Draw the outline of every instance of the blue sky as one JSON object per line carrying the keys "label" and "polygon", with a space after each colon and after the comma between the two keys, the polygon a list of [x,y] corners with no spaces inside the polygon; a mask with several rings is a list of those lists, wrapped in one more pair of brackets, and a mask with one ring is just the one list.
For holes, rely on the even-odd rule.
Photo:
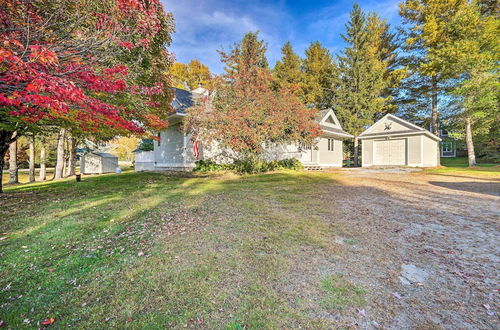
{"label": "blue sky", "polygon": [[[259,30],[261,38],[268,43],[267,57],[272,65],[280,58],[280,49],[285,42],[289,40],[298,54],[303,56],[304,51],[312,41],[319,41],[333,53],[337,53],[344,46],[339,34],[344,32],[346,22],[354,1],[340,0],[336,1],[316,0],[280,0],[276,1],[252,0],[181,0],[175,1],[163,0],[166,10],[172,12],[176,20],[176,29],[170,49],[176,56],[177,61],[187,63],[192,59],[197,59],[209,66],[213,73],[221,73],[223,68],[216,50],[222,47],[227,48],[235,42],[240,40],[246,32]],[[393,26],[400,24],[398,14],[398,4],[400,0],[361,0],[357,3],[366,11],[375,11]]]}

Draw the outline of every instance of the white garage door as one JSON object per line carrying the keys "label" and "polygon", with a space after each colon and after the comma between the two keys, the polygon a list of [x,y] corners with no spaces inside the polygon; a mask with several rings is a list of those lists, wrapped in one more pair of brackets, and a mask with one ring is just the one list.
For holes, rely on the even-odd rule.
{"label": "white garage door", "polygon": [[386,165],[397,166],[406,165],[406,139],[398,139],[396,140],[374,141],[374,165],[378,165],[382,166]]}

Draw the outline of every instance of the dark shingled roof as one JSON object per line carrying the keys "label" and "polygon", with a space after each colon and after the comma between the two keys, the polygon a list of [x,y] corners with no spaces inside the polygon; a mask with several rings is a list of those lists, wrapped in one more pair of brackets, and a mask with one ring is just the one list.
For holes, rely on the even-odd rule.
{"label": "dark shingled roof", "polygon": [[186,114],[186,110],[194,105],[193,99],[192,97],[192,93],[188,91],[173,87],[175,88],[172,88],[175,94],[172,103],[173,108],[175,109],[177,113],[184,114]]}

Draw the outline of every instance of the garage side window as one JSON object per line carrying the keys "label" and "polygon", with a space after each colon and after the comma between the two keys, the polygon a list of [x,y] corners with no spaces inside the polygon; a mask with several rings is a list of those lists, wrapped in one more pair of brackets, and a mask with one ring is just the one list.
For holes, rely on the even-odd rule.
{"label": "garage side window", "polygon": [[335,151],[335,145],[334,141],[336,140],[333,139],[328,139],[328,151]]}
{"label": "garage side window", "polygon": [[160,132],[158,132],[157,137],[158,138],[157,141],[157,146],[160,146],[161,144],[161,136]]}

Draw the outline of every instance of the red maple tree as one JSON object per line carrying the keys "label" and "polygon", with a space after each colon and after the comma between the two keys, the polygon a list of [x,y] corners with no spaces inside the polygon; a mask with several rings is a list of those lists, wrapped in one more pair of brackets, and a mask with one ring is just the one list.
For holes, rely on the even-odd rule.
{"label": "red maple tree", "polygon": [[285,145],[292,144],[311,144],[319,132],[319,126],[314,120],[317,110],[305,106],[292,88],[284,88],[276,91],[272,87],[272,77],[265,58],[265,47],[262,41],[257,41],[257,33],[249,33],[243,39],[241,43],[228,53],[221,52],[222,62],[226,64],[226,73],[219,78],[216,89],[212,97],[207,97],[201,100],[200,104],[190,109],[184,127],[198,139],[209,145],[215,142],[222,149],[228,149],[236,152],[235,157],[252,161],[261,159],[267,144]]}
{"label": "red maple tree", "polygon": [[118,134],[143,133],[150,128],[157,129],[166,126],[171,96],[168,91],[168,77],[164,74],[171,62],[172,57],[165,48],[171,41],[171,34],[174,28],[171,14],[166,13],[160,0],[4,0],[0,6],[0,170],[9,144],[16,138],[29,131],[43,130],[46,125],[67,127],[96,135],[109,137]]}

